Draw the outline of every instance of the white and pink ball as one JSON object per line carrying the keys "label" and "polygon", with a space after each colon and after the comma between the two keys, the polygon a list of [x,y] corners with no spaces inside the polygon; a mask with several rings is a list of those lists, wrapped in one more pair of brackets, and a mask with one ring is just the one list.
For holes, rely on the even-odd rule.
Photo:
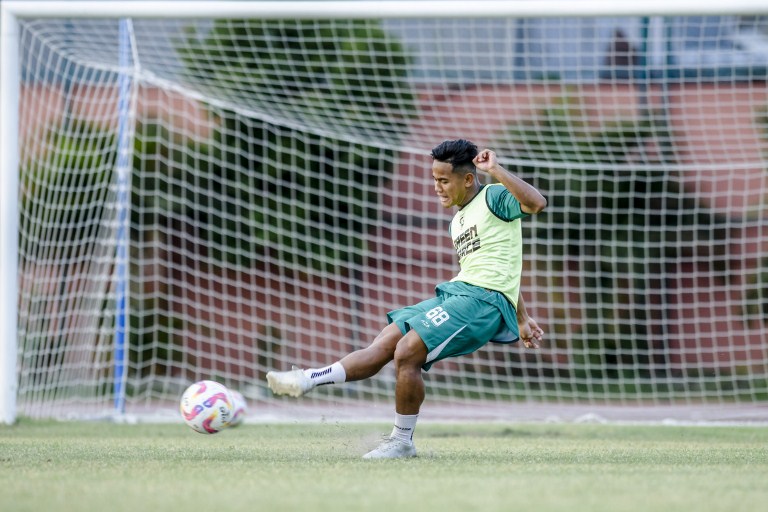
{"label": "white and pink ball", "polygon": [[235,413],[235,402],[230,390],[221,384],[210,380],[202,380],[193,384],[186,389],[181,398],[180,411],[185,423],[195,431],[204,434],[215,434],[229,426]]}

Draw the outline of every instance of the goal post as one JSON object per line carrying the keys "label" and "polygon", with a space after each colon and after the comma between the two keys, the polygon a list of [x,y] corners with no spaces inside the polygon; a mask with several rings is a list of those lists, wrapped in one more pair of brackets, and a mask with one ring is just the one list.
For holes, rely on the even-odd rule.
{"label": "goal post", "polygon": [[18,255],[17,248],[18,226],[18,204],[17,200],[19,159],[18,138],[19,85],[18,74],[19,55],[18,50],[18,28],[15,17],[10,13],[0,11],[0,281],[3,285],[0,290],[0,373],[0,423],[12,423],[16,419],[17,365],[17,353],[18,335],[17,331],[18,299],[17,275]]}
{"label": "goal post", "polygon": [[763,0],[658,2],[493,1],[103,2],[9,0],[0,4],[0,419],[174,414],[180,393],[194,380],[215,379],[244,393],[257,417],[325,417],[362,407],[390,414],[394,381],[390,367],[369,381],[322,388],[297,402],[271,396],[262,379],[267,369],[325,365],[371,342],[384,323],[386,311],[430,297],[436,284],[457,274],[456,254],[446,234],[451,213],[440,208],[432,190],[428,151],[443,139],[465,137],[497,151],[503,163],[540,188],[550,201],[543,214],[523,220],[526,248],[523,289],[529,311],[544,325],[547,341],[538,353],[494,344],[463,358],[442,362],[427,373],[427,410],[445,417],[482,417],[546,419],[593,412],[619,419],[768,419],[768,231],[768,7]]}

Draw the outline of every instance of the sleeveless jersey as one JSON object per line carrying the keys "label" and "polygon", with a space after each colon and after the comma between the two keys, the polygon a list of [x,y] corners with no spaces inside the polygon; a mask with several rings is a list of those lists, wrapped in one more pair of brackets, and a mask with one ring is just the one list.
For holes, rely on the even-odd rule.
{"label": "sleeveless jersey", "polygon": [[450,234],[459,259],[460,273],[451,281],[460,281],[480,287],[501,292],[516,309],[520,286],[523,258],[522,232],[520,219],[528,215],[521,210],[520,202],[501,184],[484,185],[475,197],[458,211],[452,220],[450,227]]}

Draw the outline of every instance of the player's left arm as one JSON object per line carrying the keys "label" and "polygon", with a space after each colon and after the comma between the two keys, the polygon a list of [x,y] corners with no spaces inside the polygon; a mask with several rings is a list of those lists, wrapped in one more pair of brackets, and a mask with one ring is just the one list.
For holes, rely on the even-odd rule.
{"label": "player's left arm", "polygon": [[529,214],[536,214],[543,210],[547,204],[546,198],[534,187],[501,166],[498,162],[496,154],[492,150],[484,149],[477,155],[473,161],[476,168],[485,172],[495,179],[500,183],[516,198],[520,204],[522,212]]}
{"label": "player's left arm", "polygon": [[526,348],[533,349],[539,348],[539,344],[543,339],[543,331],[535,320],[528,315],[523,297],[522,291],[519,290],[517,308],[517,318],[520,338]]}

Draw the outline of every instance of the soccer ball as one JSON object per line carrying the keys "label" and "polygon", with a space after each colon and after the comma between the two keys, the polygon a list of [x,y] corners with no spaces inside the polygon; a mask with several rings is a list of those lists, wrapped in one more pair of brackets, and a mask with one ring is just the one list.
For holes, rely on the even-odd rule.
{"label": "soccer ball", "polygon": [[247,405],[245,400],[242,394],[235,390],[230,390],[230,392],[234,402],[233,415],[229,423],[229,427],[232,427],[240,425],[247,414]]}
{"label": "soccer ball", "polygon": [[216,434],[228,426],[233,416],[234,410],[234,402],[231,392],[222,384],[209,380],[203,380],[193,384],[186,389],[182,396],[180,404],[180,412],[186,424],[197,432],[205,434]]}

